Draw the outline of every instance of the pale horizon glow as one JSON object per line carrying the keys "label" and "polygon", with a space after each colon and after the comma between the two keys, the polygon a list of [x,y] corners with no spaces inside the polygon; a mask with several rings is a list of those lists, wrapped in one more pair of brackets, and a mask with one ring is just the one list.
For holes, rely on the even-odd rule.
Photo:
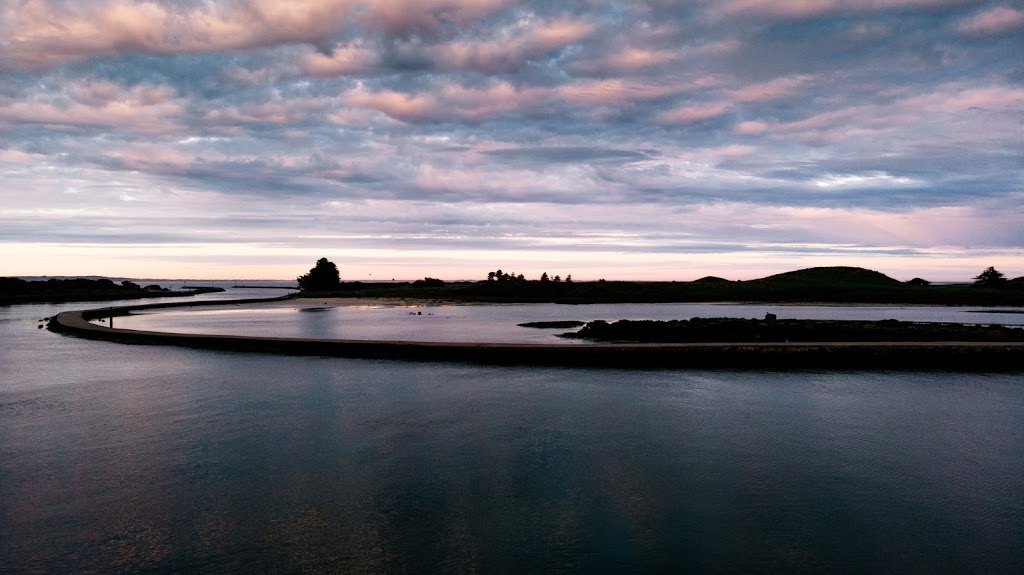
{"label": "pale horizon glow", "polygon": [[709,275],[744,280],[814,266],[863,266],[902,280],[967,281],[990,265],[1013,277],[1024,276],[1024,41],[1024,10],[1001,1],[784,2],[579,2],[515,0],[432,0],[405,4],[381,0],[300,0],[278,5],[262,0],[37,0],[0,5],[0,276],[94,276],[183,279],[294,279],[322,256],[335,261],[346,280],[482,279],[498,268],[536,278],[543,272],[586,280],[692,280]]}

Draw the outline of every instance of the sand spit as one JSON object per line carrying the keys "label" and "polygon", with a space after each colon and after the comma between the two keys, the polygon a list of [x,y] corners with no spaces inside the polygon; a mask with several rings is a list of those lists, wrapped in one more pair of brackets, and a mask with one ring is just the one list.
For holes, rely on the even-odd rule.
{"label": "sand spit", "polygon": [[51,319],[48,326],[51,331],[86,338],[131,344],[168,345],[213,350],[270,354],[431,361],[458,361],[505,365],[554,365],[579,367],[658,368],[791,369],[895,370],[1010,371],[1024,371],[1024,343],[982,342],[858,342],[638,344],[622,343],[565,345],[346,340],[182,334],[120,329],[89,323],[94,319],[122,316],[136,310],[203,305],[228,305],[285,301],[286,297],[280,298],[167,303],[63,312]]}

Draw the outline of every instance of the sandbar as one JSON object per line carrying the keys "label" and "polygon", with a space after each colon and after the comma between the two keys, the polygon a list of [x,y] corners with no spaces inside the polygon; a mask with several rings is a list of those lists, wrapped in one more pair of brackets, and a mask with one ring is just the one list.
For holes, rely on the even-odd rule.
{"label": "sandbar", "polygon": [[[1001,371],[1024,371],[1024,342],[912,342],[680,343],[514,344],[507,343],[384,341],[264,337],[171,333],[122,329],[93,324],[89,320],[119,316],[146,309],[195,306],[253,304],[294,306],[296,301],[284,298],[160,303],[63,312],[50,319],[47,327],[52,331],[84,338],[112,341],[128,344],[163,345],[232,352],[424,361],[452,361],[502,365],[550,365],[580,367],[641,369],[658,368],[702,368],[790,370],[797,369]],[[354,301],[346,298],[303,299],[307,304],[346,305],[421,305],[426,302],[403,299]]]}

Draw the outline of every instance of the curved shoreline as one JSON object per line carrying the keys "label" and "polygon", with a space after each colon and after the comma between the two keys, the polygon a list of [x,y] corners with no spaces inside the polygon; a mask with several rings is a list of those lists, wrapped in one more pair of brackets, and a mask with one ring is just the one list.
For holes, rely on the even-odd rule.
{"label": "curved shoreline", "polygon": [[93,319],[122,316],[136,310],[203,305],[226,305],[287,300],[289,296],[274,298],[159,303],[62,312],[49,321],[48,330],[84,338],[145,345],[167,345],[211,350],[290,355],[433,361],[457,361],[504,365],[544,365],[590,367],[640,368],[813,369],[997,371],[1024,371],[1024,342],[849,342],[781,343],[679,343],[671,344],[625,343],[565,344],[554,345],[532,344],[316,339],[171,333],[121,329],[89,323]]}

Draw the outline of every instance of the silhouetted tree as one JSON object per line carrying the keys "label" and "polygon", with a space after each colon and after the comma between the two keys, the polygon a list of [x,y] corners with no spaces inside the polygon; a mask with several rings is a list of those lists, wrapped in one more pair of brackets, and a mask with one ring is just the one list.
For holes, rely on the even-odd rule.
{"label": "silhouetted tree", "polygon": [[488,273],[487,281],[509,282],[512,281],[525,281],[525,276],[522,274],[517,275],[513,272],[503,272],[500,268],[496,271]]}
{"label": "silhouetted tree", "polygon": [[559,275],[555,275],[553,279],[554,282],[560,282],[562,281],[560,276]]}
{"label": "silhouetted tree", "polygon": [[328,291],[332,289],[336,289],[340,283],[340,277],[338,269],[336,265],[325,258],[322,258],[317,261],[315,266],[308,273],[298,277],[297,280],[300,288],[305,291]]}
{"label": "silhouetted tree", "polygon": [[972,279],[975,279],[974,285],[980,287],[999,287],[1005,284],[1007,281],[1003,273],[997,271],[994,267],[990,266],[980,274]]}
{"label": "silhouetted tree", "polygon": [[540,277],[540,281],[542,282],[546,282],[550,281],[549,278],[548,274],[545,272],[544,271]]}
{"label": "silhouetted tree", "polygon": [[572,278],[571,274],[568,274],[565,279],[565,282],[568,283],[572,283]]}

